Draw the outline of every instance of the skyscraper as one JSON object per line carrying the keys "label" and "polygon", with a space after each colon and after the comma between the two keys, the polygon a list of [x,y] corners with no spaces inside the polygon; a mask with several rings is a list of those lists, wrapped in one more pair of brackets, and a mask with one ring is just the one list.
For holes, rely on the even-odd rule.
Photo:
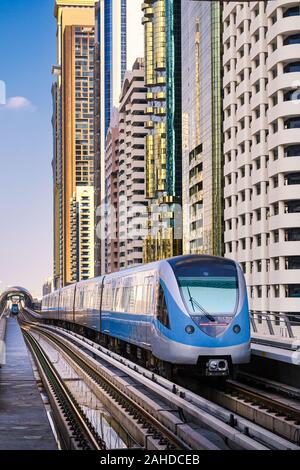
{"label": "skyscraper", "polygon": [[106,272],[109,272],[138,265],[143,263],[143,248],[146,218],[147,214],[147,203],[145,199],[145,144],[147,131],[145,127],[146,115],[146,89],[144,83],[144,60],[140,58],[135,61],[132,71],[126,71],[120,99],[119,111],[114,108],[106,140],[106,188],[107,200],[106,223],[107,231],[106,235],[107,247],[105,255],[106,263]]}
{"label": "skyscraper", "polygon": [[181,110],[181,2],[174,0],[147,0],[143,4],[145,35],[145,83],[148,90],[147,96],[148,104],[147,110],[148,118],[147,126],[149,130],[146,143],[146,196],[149,200],[149,234],[146,241],[145,252],[145,262],[180,254],[182,249],[182,242],[181,227],[177,227],[177,221],[181,220],[180,206],[181,202],[182,171]]}
{"label": "skyscraper", "polygon": [[54,105],[53,122],[53,128],[55,141],[54,152],[54,204],[55,212],[54,216],[55,238],[55,279],[56,287],[92,277],[94,273],[94,191],[93,187],[94,177],[94,21],[94,11],[96,0],[55,0],[55,16],[57,20],[57,64],[54,68],[54,72],[57,78],[53,90]]}
{"label": "skyscraper", "polygon": [[[98,0],[96,7],[96,54],[95,61],[97,69],[95,73],[98,77],[95,90],[96,94],[95,127],[95,201],[96,223],[95,252],[95,274],[99,275],[105,271],[105,240],[101,240],[101,232],[103,235],[104,213],[104,204],[106,200],[105,189],[105,147],[106,137],[110,124],[111,115],[113,107],[118,108],[122,84],[126,70],[130,70],[136,58],[143,56],[143,30],[141,22],[142,13],[141,8],[142,0]],[[103,209],[99,209],[102,205]]]}
{"label": "skyscraper", "polygon": [[62,218],[61,214],[62,206],[62,188],[61,165],[60,143],[58,139],[58,130],[60,123],[59,117],[60,115],[58,107],[60,103],[60,99],[58,95],[58,81],[52,84],[52,95],[53,111],[52,118],[53,140],[53,157],[52,161],[53,181],[53,281],[55,289],[57,289],[61,286],[62,276],[62,236],[61,238],[62,230]]}
{"label": "skyscraper", "polygon": [[223,228],[222,224],[223,214],[222,139],[222,94],[221,55],[222,46],[221,25],[221,2],[217,1],[208,2],[204,1],[182,0],[182,128],[183,136],[182,147],[183,169],[183,247],[184,253],[207,253],[219,256],[223,254]]}
{"label": "skyscraper", "polygon": [[105,180],[106,200],[107,206],[105,214],[105,237],[106,241],[105,250],[105,272],[108,273],[114,272],[119,270],[120,247],[119,243],[119,175],[120,171],[119,166],[119,116],[117,108],[113,108],[111,115],[110,123],[106,137],[105,154]]}
{"label": "skyscraper", "polygon": [[290,316],[300,311],[300,164],[300,113],[299,109],[300,53],[300,4],[288,1],[224,2],[223,19],[224,31],[223,35],[224,51],[223,61],[224,71],[224,106],[225,204],[225,255],[241,262],[249,289],[250,308],[259,313],[265,312],[269,314],[284,313]]}
{"label": "skyscraper", "polygon": [[124,81],[120,100],[119,115],[119,177],[118,181],[119,195],[118,213],[119,225],[119,260],[121,269],[143,264],[143,248],[146,217],[145,182],[145,147],[147,131],[145,127],[145,122],[147,118],[145,114],[146,106],[146,90],[144,82],[144,62],[141,58],[136,60],[132,70],[125,73]]}

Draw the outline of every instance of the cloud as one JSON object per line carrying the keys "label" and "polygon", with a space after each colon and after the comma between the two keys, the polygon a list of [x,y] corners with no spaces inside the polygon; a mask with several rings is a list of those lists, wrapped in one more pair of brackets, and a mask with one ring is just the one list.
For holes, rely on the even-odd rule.
{"label": "cloud", "polygon": [[17,96],[9,98],[5,107],[5,108],[13,110],[22,110],[20,109],[34,110],[35,108],[31,102],[31,101],[24,97],[20,96]]}

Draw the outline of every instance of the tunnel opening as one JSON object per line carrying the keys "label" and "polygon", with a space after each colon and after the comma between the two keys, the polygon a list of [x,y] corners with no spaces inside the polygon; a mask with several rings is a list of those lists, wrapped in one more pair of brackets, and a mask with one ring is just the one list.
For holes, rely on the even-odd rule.
{"label": "tunnel opening", "polygon": [[29,308],[32,308],[33,304],[33,300],[32,296],[28,290],[22,287],[14,286],[7,289],[1,293],[0,298],[0,313],[2,313],[5,309],[9,308],[12,304],[17,303]]}

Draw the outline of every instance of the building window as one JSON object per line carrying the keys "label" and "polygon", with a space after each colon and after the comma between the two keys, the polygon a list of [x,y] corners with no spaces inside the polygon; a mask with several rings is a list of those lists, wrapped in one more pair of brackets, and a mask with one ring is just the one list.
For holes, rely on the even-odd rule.
{"label": "building window", "polygon": [[286,285],[285,292],[286,290],[286,297],[299,298],[300,298],[300,284],[288,284],[290,285]]}
{"label": "building window", "polygon": [[285,180],[285,184],[288,185],[300,185],[300,172],[296,172],[298,173],[291,173],[287,175],[286,174]]}
{"label": "building window", "polygon": [[296,62],[292,62],[286,65],[283,70],[285,74],[286,73],[300,72],[300,62],[298,61]]}
{"label": "building window", "polygon": [[298,116],[291,118],[287,119],[284,123],[284,127],[285,129],[289,129],[300,128],[300,116]]}
{"label": "building window", "polygon": [[300,93],[299,89],[293,89],[291,90],[290,90],[285,93],[284,94],[284,101],[300,100]]}
{"label": "building window", "polygon": [[256,219],[257,221],[261,221],[261,209],[258,209],[256,212]]}
{"label": "building window", "polygon": [[300,156],[300,144],[296,144],[298,145],[291,145],[287,147],[285,147],[284,152],[284,157],[287,157]]}
{"label": "building window", "polygon": [[284,19],[285,17],[300,16],[300,7],[298,6],[295,6],[288,8],[283,14]]}
{"label": "building window", "polygon": [[272,152],[273,159],[275,162],[278,158],[278,150],[276,147]]}
{"label": "building window", "polygon": [[285,45],[300,44],[300,34],[294,34],[289,36],[284,39],[283,43],[284,47]]}
{"label": "building window", "polygon": [[300,199],[298,200],[294,200],[288,201],[285,205],[285,213],[299,213],[300,211]]}
{"label": "building window", "polygon": [[261,235],[257,235],[256,237],[256,241],[257,247],[260,247],[261,245]]}
{"label": "building window", "polygon": [[278,215],[279,213],[279,205],[278,203],[274,203],[273,206],[273,215]]}
{"label": "building window", "polygon": [[272,97],[272,105],[275,106],[278,104],[278,100],[277,93]]}
{"label": "building window", "polygon": [[262,286],[257,286],[257,296],[258,298],[262,298]]}
{"label": "building window", "polygon": [[257,260],[257,272],[259,272],[259,274],[262,270],[262,263],[260,259],[258,262]]}
{"label": "building window", "polygon": [[300,256],[287,256],[285,260],[285,269],[289,270],[290,269],[300,269]]}
{"label": "building window", "polygon": [[286,230],[285,231],[285,241],[300,241],[300,228],[291,228]]}

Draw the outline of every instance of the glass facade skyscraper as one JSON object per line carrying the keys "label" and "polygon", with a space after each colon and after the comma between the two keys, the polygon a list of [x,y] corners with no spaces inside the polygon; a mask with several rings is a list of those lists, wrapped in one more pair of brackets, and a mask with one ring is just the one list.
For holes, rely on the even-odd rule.
{"label": "glass facade skyscraper", "polygon": [[222,214],[223,210],[222,179],[222,105],[221,60],[221,2],[214,1],[210,2],[204,1],[182,0],[181,26],[182,30],[182,128],[183,188],[183,247],[184,253],[208,253],[221,256],[223,252],[222,233]]}
{"label": "glass facade skyscraper", "polygon": [[96,0],[88,0],[84,3],[80,0],[55,0],[55,14],[57,21],[57,64],[54,68],[56,82],[52,89],[54,110],[53,115],[54,155],[53,165],[54,177],[54,272],[55,287],[59,287],[94,276],[94,114],[94,39],[95,34],[94,21],[94,11]]}
{"label": "glass facade skyscraper", "polygon": [[182,245],[181,227],[177,227],[177,220],[182,219],[177,209],[181,206],[181,188],[182,184],[181,155],[181,2],[172,0],[148,0],[143,4],[145,35],[145,83],[148,90],[147,97],[148,104],[147,111],[149,118],[146,125],[149,130],[146,143],[146,196],[149,200],[149,210],[148,235],[145,248],[145,261],[148,262],[182,253]]}
{"label": "glass facade skyscraper", "polygon": [[[116,14],[113,7],[113,0],[106,0],[104,3],[104,38],[105,44],[103,61],[104,59],[105,95],[105,135],[110,124],[110,120],[113,103],[113,78],[114,74],[113,65],[113,46],[117,48],[117,44],[113,44],[113,35],[114,23]],[[117,12],[120,17],[120,42],[119,46],[120,60],[120,68],[118,72],[120,75],[121,84],[122,83],[126,69],[127,61],[127,50],[126,39],[127,23],[126,18],[127,0],[120,0],[120,10]],[[100,7],[97,11],[96,19],[99,31],[101,30],[101,10]]]}
{"label": "glass facade skyscraper", "polygon": [[99,275],[105,272],[105,242],[101,240],[101,233],[104,234],[104,217],[101,217],[102,209],[98,209],[106,203],[105,184],[105,145],[106,137],[110,124],[112,109],[119,106],[119,100],[123,81],[126,70],[131,69],[136,58],[142,56],[143,44],[141,17],[141,8],[142,0],[100,0],[96,6],[96,15],[95,19],[97,44],[95,61],[96,65],[96,98],[95,121],[95,209],[96,215],[95,248],[95,274]]}

